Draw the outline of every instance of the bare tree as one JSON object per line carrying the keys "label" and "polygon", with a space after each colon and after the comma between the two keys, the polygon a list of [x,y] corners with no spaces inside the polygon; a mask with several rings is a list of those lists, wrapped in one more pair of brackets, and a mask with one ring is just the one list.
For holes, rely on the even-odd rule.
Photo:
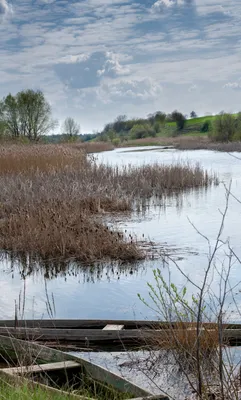
{"label": "bare tree", "polygon": [[77,136],[78,135],[80,131],[80,127],[78,123],[72,118],[71,117],[67,117],[64,122],[63,125],[62,129],[62,133],[68,137],[68,138],[72,138]]}
{"label": "bare tree", "polygon": [[[165,361],[165,367],[172,362],[178,365],[180,370],[194,395],[188,398],[203,400],[211,399],[226,400],[239,400],[241,392],[240,383],[240,378],[237,374],[237,369],[241,369],[241,361],[235,363],[232,357],[232,353],[227,345],[236,337],[232,330],[232,325],[227,324],[227,310],[232,305],[240,317],[240,310],[235,298],[235,292],[240,288],[241,282],[237,282],[232,286],[229,278],[233,265],[241,263],[240,258],[230,244],[229,239],[223,241],[222,234],[227,214],[230,196],[232,196],[230,183],[229,187],[225,187],[226,202],[224,210],[221,214],[221,223],[214,243],[191,223],[197,234],[201,235],[208,245],[208,262],[204,272],[203,280],[195,282],[193,278],[185,273],[174,259],[165,255],[165,265],[172,264],[171,268],[176,267],[179,272],[185,278],[187,285],[179,289],[171,282],[171,270],[168,279],[164,278],[161,269],[154,270],[155,285],[149,284],[149,301],[144,300],[139,294],[140,299],[159,316],[160,320],[164,321],[163,328],[156,331],[155,335],[151,337],[149,343],[157,349],[169,356]],[[213,290],[212,282],[219,280],[219,287],[218,291]],[[224,258],[220,259],[221,251],[224,252]],[[160,369],[160,364],[156,363],[156,367]],[[153,358],[153,352],[150,357]]]}

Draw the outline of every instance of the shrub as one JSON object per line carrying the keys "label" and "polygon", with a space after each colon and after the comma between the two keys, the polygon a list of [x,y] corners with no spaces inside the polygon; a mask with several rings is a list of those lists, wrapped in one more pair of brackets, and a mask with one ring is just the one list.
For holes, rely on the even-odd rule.
{"label": "shrub", "polygon": [[112,144],[115,146],[118,146],[120,143],[120,138],[117,137],[112,140]]}
{"label": "shrub", "polygon": [[213,131],[211,135],[211,138],[216,141],[225,142],[227,142],[232,141],[233,137],[236,132],[237,124],[237,122],[235,118],[232,114],[225,113],[219,115],[214,119],[213,124]]}
{"label": "shrub", "polygon": [[203,133],[209,132],[211,128],[211,121],[209,120],[205,120],[202,125],[200,131]]}
{"label": "shrub", "polygon": [[153,126],[153,128],[156,134],[160,132],[161,130],[161,126],[160,122],[156,121]]}
{"label": "shrub", "polygon": [[144,138],[150,136],[154,137],[156,134],[156,133],[152,127],[148,124],[137,124],[135,125],[134,125],[130,132],[130,135],[132,139],[139,139]]}
{"label": "shrub", "polygon": [[182,130],[184,127],[186,122],[186,118],[182,113],[175,110],[176,111],[173,111],[171,115],[171,120],[175,122],[176,122],[177,128],[178,130]]}

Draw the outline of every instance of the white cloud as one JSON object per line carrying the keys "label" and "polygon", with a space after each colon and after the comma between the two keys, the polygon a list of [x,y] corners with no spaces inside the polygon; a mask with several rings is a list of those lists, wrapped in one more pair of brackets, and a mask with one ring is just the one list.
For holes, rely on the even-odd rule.
{"label": "white cloud", "polygon": [[106,52],[106,55],[107,59],[104,64],[102,69],[98,70],[97,72],[97,76],[100,77],[106,76],[115,78],[114,77],[126,75],[130,73],[130,72],[129,68],[120,64],[119,60],[117,55],[111,52]]}
{"label": "white cloud", "polygon": [[223,88],[236,89],[241,89],[241,78],[239,81],[235,82],[229,82],[224,85]]}
{"label": "white cloud", "polygon": [[8,0],[0,0],[0,15],[2,14],[6,14],[10,11],[10,7],[7,1]]}
{"label": "white cloud", "polygon": [[87,61],[90,57],[90,54],[78,54],[76,55],[71,55],[65,56],[59,60],[59,62],[69,64],[75,63],[79,63]]}
{"label": "white cloud", "polygon": [[152,6],[152,10],[153,12],[158,11],[162,11],[167,8],[170,8],[176,6],[182,6],[191,2],[187,0],[157,0]]}
{"label": "white cloud", "polygon": [[148,102],[156,99],[160,95],[162,91],[162,87],[158,82],[148,78],[141,80],[121,80],[115,83],[103,83],[97,90],[97,95],[100,100],[105,103],[116,102],[125,100],[127,102]]}

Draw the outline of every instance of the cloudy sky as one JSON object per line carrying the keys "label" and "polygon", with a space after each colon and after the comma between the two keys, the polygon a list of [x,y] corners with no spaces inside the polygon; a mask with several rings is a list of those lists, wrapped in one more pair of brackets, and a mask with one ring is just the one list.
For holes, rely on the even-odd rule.
{"label": "cloudy sky", "polygon": [[222,111],[241,111],[241,0],[235,0],[69,0],[0,0],[0,72],[1,90],[0,97],[28,88],[43,90],[53,109],[54,116],[61,121],[66,116],[72,116],[80,123],[83,133],[102,128],[104,124],[112,120],[119,114],[126,114],[130,116],[143,116],[158,110],[169,112],[177,108],[186,114],[194,110],[200,115]]}

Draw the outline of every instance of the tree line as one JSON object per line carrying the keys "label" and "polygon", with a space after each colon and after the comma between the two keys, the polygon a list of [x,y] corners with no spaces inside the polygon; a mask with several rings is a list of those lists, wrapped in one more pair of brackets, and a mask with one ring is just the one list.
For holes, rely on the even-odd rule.
{"label": "tree line", "polygon": [[[179,111],[176,110],[171,113],[167,114],[161,111],[158,111],[152,114],[149,114],[147,118],[138,118],[128,119],[126,115],[122,115],[118,116],[114,122],[106,124],[102,132],[98,133],[98,139],[103,141],[107,141],[109,140],[117,144],[121,141],[121,142],[129,139],[141,139],[147,137],[156,137],[163,129],[167,127],[166,123],[169,122],[175,123],[178,132],[182,131],[186,125],[187,117]],[[191,114],[193,118],[197,116],[194,110]]]}
{"label": "tree line", "polygon": [[[58,121],[52,118],[52,110],[42,91],[27,90],[18,92],[14,97],[11,93],[0,101],[0,135],[7,138],[18,139],[29,141],[39,141],[42,136],[47,135],[58,127]],[[67,117],[62,126],[62,136],[69,140],[74,140],[80,132],[80,126],[72,117]]]}
{"label": "tree line", "polygon": [[[87,141],[91,140],[110,141],[115,145],[130,139],[140,139],[148,137],[180,135],[184,133],[188,133],[187,120],[187,116],[175,109],[170,115],[160,111],[148,115],[147,118],[136,118],[128,119],[126,115],[121,115],[116,118],[114,122],[108,123],[101,132],[93,134],[80,135],[80,126],[73,118],[67,117],[61,127],[61,135],[50,135],[59,125],[57,120],[53,119],[51,107],[41,90],[35,91],[31,89],[18,92],[14,97],[11,93],[0,101],[0,137],[30,141],[36,142],[43,138],[47,141],[56,141],[54,136],[58,137],[58,141],[73,141],[78,140]],[[225,142],[241,140],[241,112],[235,115],[222,112],[211,120],[207,119],[203,121],[199,129],[200,132],[208,134],[212,140]],[[197,114],[192,110],[189,120],[192,119],[195,125]]]}

